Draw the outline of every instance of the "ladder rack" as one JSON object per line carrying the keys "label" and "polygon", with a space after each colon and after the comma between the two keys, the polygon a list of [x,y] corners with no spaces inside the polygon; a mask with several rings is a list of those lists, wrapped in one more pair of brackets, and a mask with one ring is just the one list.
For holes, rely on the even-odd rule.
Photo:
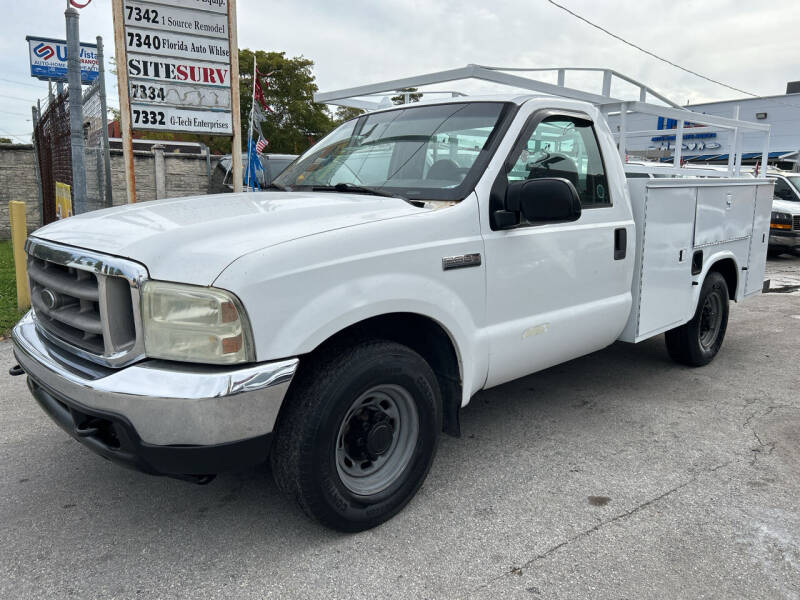
{"label": "ladder rack", "polygon": [[[681,168],[682,143],[686,124],[701,125],[728,132],[728,176],[739,176],[741,172],[741,154],[742,137],[745,132],[762,134],[764,138],[761,165],[766,165],[769,153],[770,125],[738,120],[738,105],[732,119],[696,112],[680,106],[644,84],[611,69],[562,67],[548,68],[515,68],[493,67],[471,64],[464,67],[392,80],[334,91],[314,94],[314,100],[319,103],[359,108],[365,110],[378,110],[393,106],[388,95],[408,95],[407,89],[471,79],[488,82],[520,89],[588,102],[598,107],[606,118],[611,114],[619,117],[619,131],[615,132],[621,159],[626,160],[626,138],[649,135],[662,135],[670,130],[629,130],[627,126],[628,115],[635,113],[642,113],[676,120],[673,168]],[[602,85],[599,93],[566,86],[566,75],[578,72],[602,72]],[[638,100],[627,100],[611,96],[612,84],[615,78],[638,88]],[[521,73],[556,73],[557,84],[516,74]],[[424,91],[413,93],[446,94],[456,97],[467,95],[458,91],[442,90],[428,92]],[[663,104],[648,103],[649,96]],[[759,177],[765,177],[766,169],[761,167]]]}

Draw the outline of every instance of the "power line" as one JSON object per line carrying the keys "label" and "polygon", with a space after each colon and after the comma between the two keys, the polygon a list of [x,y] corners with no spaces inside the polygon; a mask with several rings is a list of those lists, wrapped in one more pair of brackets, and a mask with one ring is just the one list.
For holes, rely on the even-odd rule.
{"label": "power line", "polygon": [[27,102],[31,102],[31,103],[35,102],[35,98],[33,101],[29,98],[24,98],[13,96],[2,94],[0,94],[0,97],[9,99],[22,101]]}
{"label": "power line", "polygon": [[23,82],[18,80],[14,80],[6,78],[0,78],[0,81],[3,81],[11,83],[18,85],[22,85],[26,86],[35,87],[39,89],[41,89],[41,85],[37,85],[29,82]]}
{"label": "power line", "polygon": [[14,134],[12,134],[2,129],[0,129],[0,133],[2,133],[13,138],[15,138],[21,142],[21,143],[26,144],[30,143],[30,140],[26,140]]}
{"label": "power line", "polygon": [[759,97],[759,95],[736,87],[704,75],[675,63],[637,45],[611,32],[603,27],[592,22],[553,0],[546,0],[551,4],[580,20],[625,44],[634,48],[654,58],[688,73],[713,83],[752,97]]}
{"label": "power line", "polygon": [[0,113],[10,115],[26,117],[28,117],[31,115],[27,114],[14,112],[2,110],[0,110]]}

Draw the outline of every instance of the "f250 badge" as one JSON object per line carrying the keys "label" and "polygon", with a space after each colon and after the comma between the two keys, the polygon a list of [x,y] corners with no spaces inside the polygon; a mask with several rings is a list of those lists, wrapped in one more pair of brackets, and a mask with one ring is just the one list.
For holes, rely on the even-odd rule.
{"label": "f250 badge", "polygon": [[448,257],[442,257],[442,266],[443,270],[446,270],[477,266],[481,265],[481,253],[474,253]]}

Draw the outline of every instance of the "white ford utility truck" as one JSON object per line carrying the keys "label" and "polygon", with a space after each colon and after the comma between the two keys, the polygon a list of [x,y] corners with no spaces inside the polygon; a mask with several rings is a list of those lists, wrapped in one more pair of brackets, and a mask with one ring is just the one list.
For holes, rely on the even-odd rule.
{"label": "white ford utility truck", "polygon": [[619,340],[635,343],[664,332],[669,356],[688,366],[706,365],[718,353],[725,334],[730,303],[762,292],[772,200],[771,180],[737,177],[738,164],[721,177],[625,177],[625,128],[612,134],[604,117],[610,112],[646,111],[732,131],[733,139],[748,127],[770,134],[763,126],[692,113],[667,103],[628,102],[471,65],[463,69],[322,95],[318,101],[371,107],[370,94],[472,76],[550,93],[546,95],[462,96],[372,110],[338,127],[289,166],[268,191],[143,202],[71,217],[38,229],[26,242],[32,309],[13,330],[14,353],[35,400],[65,432],[103,457],[146,472],[205,482],[220,472],[270,461],[277,484],[310,516],[331,527],[351,532],[372,527],[399,512],[424,482],[442,432],[459,435],[459,411],[477,392],[601,349]]}

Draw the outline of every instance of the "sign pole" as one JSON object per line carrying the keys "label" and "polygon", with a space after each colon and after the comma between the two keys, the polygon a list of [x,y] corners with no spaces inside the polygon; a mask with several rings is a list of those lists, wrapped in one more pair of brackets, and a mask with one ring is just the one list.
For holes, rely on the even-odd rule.
{"label": "sign pole", "polygon": [[65,11],[68,70],[70,130],[72,168],[72,186],[74,194],[74,210],[76,214],[84,213],[88,210],[87,201],[86,175],[84,165],[85,155],[83,131],[80,42],[79,37],[79,12],[69,5]]}
{"label": "sign pole", "polygon": [[103,37],[97,36],[98,77],[100,104],[101,102],[101,125],[103,129],[102,135],[103,145],[104,185],[105,204],[108,208],[113,205],[111,172],[110,151],[108,135],[107,103],[104,69]]}
{"label": "sign pole", "polygon": [[124,32],[124,21],[123,0],[112,0],[114,35],[116,52],[117,74],[120,105],[120,121],[123,155],[125,166],[127,203],[136,203],[136,191],[133,150],[132,145],[131,116],[129,94],[127,54]]}
{"label": "sign pole", "polygon": [[233,186],[236,193],[242,192],[242,173],[241,140],[240,97],[238,42],[236,4],[236,0],[229,0],[228,17],[228,26],[230,45],[231,91],[231,113],[233,131],[231,149]]}

